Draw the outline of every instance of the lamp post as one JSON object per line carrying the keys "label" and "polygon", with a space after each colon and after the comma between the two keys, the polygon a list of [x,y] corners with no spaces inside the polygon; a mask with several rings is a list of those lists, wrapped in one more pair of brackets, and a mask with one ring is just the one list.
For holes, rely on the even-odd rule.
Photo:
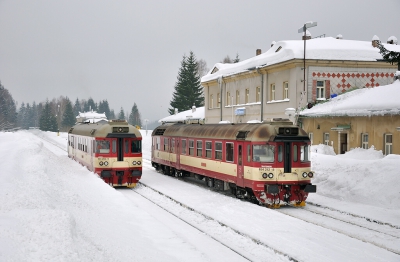
{"label": "lamp post", "polygon": [[304,46],[304,50],[303,67],[303,75],[303,92],[307,91],[306,90],[306,83],[305,85],[306,79],[306,71],[305,73],[306,68],[305,64],[306,56],[306,34],[307,28],[309,28],[317,26],[317,22],[313,22],[309,21],[311,22],[306,22],[302,27],[298,29],[298,33],[302,33],[303,31]]}
{"label": "lamp post", "polygon": [[146,137],[147,135],[147,131],[148,133],[147,128],[147,123],[149,120],[148,119],[144,119],[145,123],[146,133]]}

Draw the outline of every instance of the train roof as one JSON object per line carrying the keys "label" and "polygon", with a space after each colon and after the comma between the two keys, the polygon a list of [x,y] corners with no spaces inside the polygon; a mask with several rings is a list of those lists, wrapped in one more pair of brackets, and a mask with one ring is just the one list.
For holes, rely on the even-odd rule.
{"label": "train roof", "polygon": [[111,137],[141,137],[141,134],[139,130],[133,126],[129,124],[124,120],[113,120],[107,121],[103,120],[95,123],[90,123],[86,122],[82,123],[78,123],[69,130],[69,134],[71,134],[92,137],[104,137],[102,138]]}
{"label": "train roof", "polygon": [[294,125],[290,122],[283,121],[281,122],[251,123],[229,124],[184,124],[180,123],[172,124],[165,124],[160,126],[153,130],[152,136],[163,135],[164,136],[213,139],[239,140],[256,141],[286,141],[309,140],[307,133],[299,127]]}

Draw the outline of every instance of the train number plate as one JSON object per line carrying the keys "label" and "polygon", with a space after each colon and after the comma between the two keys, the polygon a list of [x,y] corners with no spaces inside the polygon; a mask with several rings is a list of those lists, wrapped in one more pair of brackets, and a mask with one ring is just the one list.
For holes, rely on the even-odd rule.
{"label": "train number plate", "polygon": [[259,171],[264,172],[269,171],[272,169],[269,167],[261,167],[260,166]]}

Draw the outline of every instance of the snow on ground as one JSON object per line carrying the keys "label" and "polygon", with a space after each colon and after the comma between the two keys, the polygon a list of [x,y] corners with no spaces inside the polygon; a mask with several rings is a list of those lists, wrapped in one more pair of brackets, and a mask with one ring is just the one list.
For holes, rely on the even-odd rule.
{"label": "snow on ground", "polygon": [[[94,174],[70,159],[59,147],[66,148],[66,133],[57,133],[36,131],[38,135],[52,139],[57,146],[43,142],[30,131],[21,131],[14,133],[0,133],[0,157],[2,161],[0,177],[0,252],[0,261],[221,261],[221,256],[231,261],[242,261],[222,247],[215,247],[222,255],[214,256],[206,251],[213,243],[172,227],[168,226],[160,213],[150,213],[143,208],[149,204],[126,198],[121,192],[110,187]],[[159,174],[145,168],[143,180],[152,186],[169,190],[173,194],[193,199],[198,207],[206,212],[212,212],[226,223],[236,223],[244,232],[262,235],[265,241],[280,246],[291,243],[289,249],[304,261],[315,261],[322,257],[332,261],[336,258],[345,258],[351,261],[360,261],[372,253],[371,259],[377,261],[398,261],[398,256],[362,242],[325,229],[319,228],[261,207],[201,189]],[[400,196],[399,183],[400,155],[383,156],[381,152],[371,149],[354,149],[343,155],[335,155],[330,147],[319,145],[312,148],[313,169],[316,173],[313,183],[317,185],[317,194],[310,194],[309,201],[349,211],[400,226]],[[143,139],[143,157],[150,160],[151,132],[142,131]],[[291,238],[281,238],[285,234],[306,241],[293,246]],[[332,247],[317,246],[318,240],[331,241]],[[168,188],[171,184],[180,186],[179,190]],[[267,260],[281,261],[281,256]],[[280,228],[290,222],[293,227]],[[262,212],[262,217],[250,215]],[[290,232],[298,232],[302,234],[292,236]],[[266,222],[276,227],[265,227]],[[240,211],[232,212],[236,205]]]}

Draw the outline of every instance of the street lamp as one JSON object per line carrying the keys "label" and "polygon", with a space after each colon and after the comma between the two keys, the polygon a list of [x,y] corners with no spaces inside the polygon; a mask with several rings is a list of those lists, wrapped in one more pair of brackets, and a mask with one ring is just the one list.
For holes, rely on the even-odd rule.
{"label": "street lamp", "polygon": [[311,22],[306,22],[302,27],[298,29],[298,33],[304,33],[303,37],[304,41],[304,51],[303,68],[303,74],[304,72],[303,81],[303,92],[307,91],[306,90],[306,83],[305,85],[306,79],[306,71],[305,73],[306,68],[305,64],[306,54],[306,34],[307,28],[309,28],[317,26],[317,22],[315,22],[309,21]]}
{"label": "street lamp", "polygon": [[146,133],[146,137],[147,135],[147,131],[148,133],[147,128],[147,123],[149,120],[148,119],[144,119],[145,123]]}

